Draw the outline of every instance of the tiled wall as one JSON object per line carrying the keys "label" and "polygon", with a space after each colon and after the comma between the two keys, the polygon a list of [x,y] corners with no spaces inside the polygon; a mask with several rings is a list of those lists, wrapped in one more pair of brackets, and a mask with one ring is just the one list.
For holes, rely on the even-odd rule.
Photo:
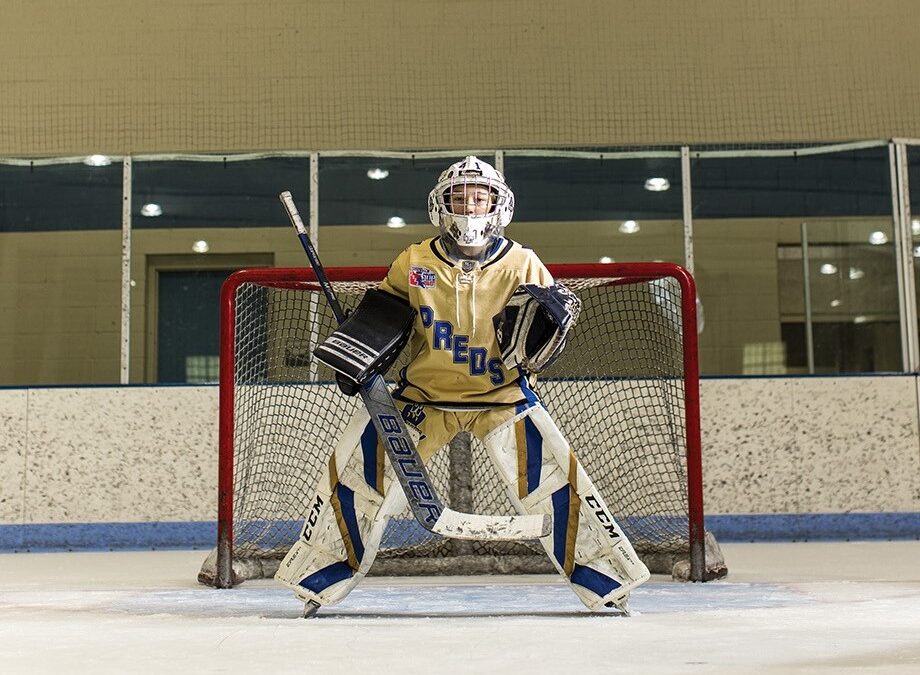
{"label": "tiled wall", "polygon": [[172,521],[214,520],[217,466],[217,387],[100,387],[96,388],[54,388],[0,391],[0,466],[3,494],[0,504],[0,520],[3,524]]}
{"label": "tiled wall", "polygon": [[[215,517],[217,462],[217,387],[98,387],[94,388],[0,389],[0,526],[51,523],[118,523],[214,521]],[[920,432],[918,428],[918,378],[910,375],[831,378],[720,379],[702,381],[702,410],[706,511],[711,514],[920,513]]]}
{"label": "tiled wall", "polygon": [[866,377],[834,378],[730,379],[705,380],[702,384],[701,407],[707,513],[819,513],[920,511],[920,437],[918,433],[917,378],[912,376]]}

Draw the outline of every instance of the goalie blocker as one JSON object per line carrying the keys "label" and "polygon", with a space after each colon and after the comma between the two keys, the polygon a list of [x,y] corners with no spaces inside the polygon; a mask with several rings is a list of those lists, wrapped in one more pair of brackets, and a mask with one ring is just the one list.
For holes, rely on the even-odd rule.
{"label": "goalie blocker", "polygon": [[384,375],[394,362],[408,341],[417,312],[406,301],[380,290],[370,289],[366,293],[354,312],[322,343],[314,351],[314,357],[337,372],[336,378],[340,388],[347,395],[357,394],[358,385],[364,384],[377,374]]}

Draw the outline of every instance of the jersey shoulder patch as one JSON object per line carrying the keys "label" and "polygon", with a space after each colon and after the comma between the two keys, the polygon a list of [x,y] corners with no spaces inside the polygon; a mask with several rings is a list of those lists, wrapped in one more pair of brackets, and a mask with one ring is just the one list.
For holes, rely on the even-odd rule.
{"label": "jersey shoulder patch", "polygon": [[436,276],[435,272],[427,267],[419,265],[410,265],[408,276],[408,280],[409,286],[424,289],[433,288],[436,284]]}

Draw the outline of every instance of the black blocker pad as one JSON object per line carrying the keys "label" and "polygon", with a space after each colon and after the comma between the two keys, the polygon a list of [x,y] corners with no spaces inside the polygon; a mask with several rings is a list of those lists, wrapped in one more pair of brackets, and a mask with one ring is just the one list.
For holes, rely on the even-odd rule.
{"label": "black blocker pad", "polygon": [[322,343],[313,352],[316,359],[355,382],[363,384],[377,374],[384,374],[396,360],[409,338],[417,312],[407,301],[377,289],[369,289],[353,313]]}

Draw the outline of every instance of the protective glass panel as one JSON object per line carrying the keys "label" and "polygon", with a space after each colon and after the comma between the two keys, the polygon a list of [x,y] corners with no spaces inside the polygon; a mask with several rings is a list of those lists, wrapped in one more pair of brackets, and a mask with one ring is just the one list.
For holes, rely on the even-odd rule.
{"label": "protective glass panel", "polygon": [[516,199],[514,222],[509,229],[510,236],[534,248],[546,263],[662,261],[684,263],[680,161],[678,157],[616,158],[599,154],[595,159],[505,156],[505,173]]}
{"label": "protective glass panel", "polygon": [[[319,249],[323,263],[328,266],[386,266],[409,244],[437,235],[439,231],[430,224],[427,206],[428,196],[442,171],[452,163],[463,158],[464,152],[458,151],[456,158],[399,159],[368,157],[321,157],[319,163],[319,223],[321,227]],[[483,156],[484,161],[492,163],[495,157]]]}
{"label": "protective glass panel", "polygon": [[217,381],[218,312],[221,282],[234,271],[246,267],[304,265],[303,252],[277,195],[289,189],[306,220],[309,209],[309,161],[308,157],[232,161],[216,158],[212,161],[135,161],[133,165],[132,227],[131,382],[207,383]]}
{"label": "protective glass panel", "polygon": [[21,166],[0,165],[0,386],[110,384],[119,382],[120,372],[121,214],[122,166],[101,157],[99,167],[81,163]]}
{"label": "protective glass panel", "polygon": [[788,156],[697,158],[692,163],[696,281],[705,307],[705,328],[700,337],[701,370],[705,374],[737,375],[898,371],[901,367],[897,298],[897,286],[888,149],[878,148],[815,155],[790,150]]}

